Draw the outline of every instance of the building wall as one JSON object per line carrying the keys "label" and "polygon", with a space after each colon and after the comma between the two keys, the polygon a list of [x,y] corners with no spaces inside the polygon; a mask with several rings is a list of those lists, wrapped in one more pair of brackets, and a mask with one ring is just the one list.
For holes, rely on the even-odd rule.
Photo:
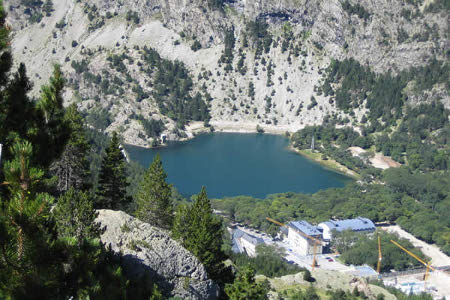
{"label": "building wall", "polygon": [[327,225],[323,224],[320,224],[317,226],[323,229],[322,235],[323,233],[323,239],[326,240],[331,240],[332,238],[332,234],[331,230]]}
{"label": "building wall", "polygon": [[[298,252],[298,254],[303,255],[313,255],[314,253],[314,241],[305,237],[304,237],[291,228],[289,228],[288,237],[288,239],[295,249],[293,250]],[[321,254],[322,252],[322,245],[317,245],[316,250],[316,254]]]}

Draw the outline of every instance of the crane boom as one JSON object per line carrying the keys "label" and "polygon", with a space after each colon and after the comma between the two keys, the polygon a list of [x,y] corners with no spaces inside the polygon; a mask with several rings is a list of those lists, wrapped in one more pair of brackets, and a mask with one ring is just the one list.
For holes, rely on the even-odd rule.
{"label": "crane boom", "polygon": [[392,240],[390,240],[391,242],[409,255],[416,259],[426,267],[426,271],[424,277],[424,279],[425,283],[428,278],[429,272],[430,269],[434,271],[436,271],[436,269],[435,268],[431,266],[431,261],[428,262],[428,263],[424,261],[416,255],[402,246],[398,243]]}
{"label": "crane boom", "polygon": [[267,220],[280,226],[283,227],[289,228],[288,226],[283,223],[280,222],[268,217],[266,217]]}
{"label": "crane boom", "polygon": [[392,240],[390,240],[392,243],[414,258],[420,262],[425,266],[430,266],[428,267],[434,271],[435,271],[435,268],[431,266],[428,265],[430,264],[424,261],[419,257],[413,253],[402,246],[398,243]]}
{"label": "crane boom", "polygon": [[377,268],[377,272],[379,275],[381,268],[382,255],[381,248],[381,244],[380,237],[377,233],[378,241],[378,257]]}

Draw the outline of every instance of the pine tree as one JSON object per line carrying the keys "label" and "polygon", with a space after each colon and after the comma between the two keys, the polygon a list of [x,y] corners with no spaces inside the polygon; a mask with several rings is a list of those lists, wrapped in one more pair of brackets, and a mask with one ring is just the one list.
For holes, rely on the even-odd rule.
{"label": "pine tree", "polygon": [[37,192],[38,184],[44,176],[44,170],[31,167],[31,158],[33,150],[31,144],[27,142],[18,142],[12,148],[11,152],[14,158],[4,164],[5,181],[2,186],[7,186],[6,197],[0,201],[2,208],[0,212],[0,296],[5,298],[20,299],[54,298],[54,291],[56,287],[58,274],[62,270],[54,262],[55,257],[52,246],[53,240],[46,225],[50,212],[50,205],[54,199],[48,194]]}
{"label": "pine tree", "polygon": [[80,192],[71,187],[66,193],[59,197],[58,202],[53,212],[56,223],[57,231],[60,238],[74,237],[76,240],[78,245],[81,245],[84,240],[99,238],[100,229],[99,225],[94,222],[98,214],[93,207],[93,202],[88,192]]}
{"label": "pine tree", "polygon": [[106,150],[105,155],[103,159],[99,176],[97,195],[96,201],[94,204],[95,208],[100,209],[125,209],[130,201],[130,197],[127,194],[126,189],[129,184],[126,177],[126,165],[125,158],[120,148],[119,139],[117,133],[114,132],[110,143]]}
{"label": "pine tree", "polygon": [[83,120],[77,109],[75,104],[70,105],[65,112],[64,120],[70,128],[70,138],[60,158],[50,166],[51,173],[58,177],[57,188],[58,192],[63,192],[72,187],[78,190],[85,190],[89,188],[91,184],[88,181],[90,176],[89,163],[87,157],[90,147],[86,140],[85,131],[83,124]]}
{"label": "pine tree", "polygon": [[104,274],[111,271],[104,267],[108,254],[102,248],[100,241],[100,225],[94,222],[98,214],[94,209],[91,195],[87,192],[78,192],[72,187],[65,193],[59,197],[57,204],[52,212],[56,227],[58,242],[60,249],[64,251],[63,260],[67,270],[59,281],[65,285],[65,294],[72,296],[76,295],[78,299],[89,298],[95,295],[98,297],[99,289],[112,284],[109,282],[101,282],[101,277],[106,276],[110,277],[114,274]]}
{"label": "pine tree", "polygon": [[63,99],[62,95],[65,82],[61,69],[59,65],[54,65],[53,73],[49,80],[49,84],[41,86],[41,96],[36,105],[37,110],[36,113],[38,117],[38,130],[35,138],[30,140],[34,144],[39,145],[39,152],[36,156],[41,161],[40,165],[48,166],[54,159],[59,157],[63,151],[66,144],[70,136],[70,130],[69,125],[65,122],[64,115]]}
{"label": "pine tree", "polygon": [[166,229],[170,229],[173,221],[173,205],[171,197],[171,185],[166,182],[167,175],[164,170],[162,164],[159,154],[157,154],[146,172],[137,192],[137,203],[138,207],[136,211],[136,215],[141,221],[146,222],[158,227]]}
{"label": "pine tree", "polygon": [[227,270],[223,263],[226,257],[221,248],[223,239],[222,220],[213,214],[213,212],[210,201],[207,196],[206,190],[203,186],[201,191],[197,196],[192,206],[188,208],[179,208],[175,217],[173,231],[173,237],[180,239],[183,246],[196,256],[202,263],[205,267],[209,275],[213,279],[220,279],[226,281],[228,280]]}
{"label": "pine tree", "polygon": [[239,273],[233,284],[226,284],[225,291],[228,296],[230,300],[245,300],[249,299],[256,300],[261,300],[268,299],[267,294],[270,291],[261,283],[256,283],[255,278],[255,270],[249,266],[245,266]]}

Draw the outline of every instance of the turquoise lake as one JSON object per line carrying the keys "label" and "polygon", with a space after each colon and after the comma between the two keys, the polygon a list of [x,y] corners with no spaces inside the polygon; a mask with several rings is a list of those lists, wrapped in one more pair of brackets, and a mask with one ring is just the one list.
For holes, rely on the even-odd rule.
{"label": "turquoise lake", "polygon": [[289,140],[283,136],[262,134],[213,133],[201,135],[189,141],[172,143],[167,147],[155,149],[149,149],[127,145],[126,149],[129,154],[130,158],[137,161],[147,168],[156,154],[160,153],[164,168],[168,175],[168,182],[174,185],[182,195],[187,196],[198,193],[202,186],[206,186],[209,197],[218,198],[229,196],[247,195],[262,198],[269,194],[287,192],[293,192],[312,193],[332,187],[341,187],[352,180],[350,178],[327,169],[289,150]]}

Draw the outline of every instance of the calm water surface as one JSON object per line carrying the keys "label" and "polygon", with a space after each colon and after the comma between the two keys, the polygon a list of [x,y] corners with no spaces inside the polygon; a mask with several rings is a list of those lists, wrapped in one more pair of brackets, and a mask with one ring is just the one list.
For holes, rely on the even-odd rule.
{"label": "calm water surface", "polygon": [[168,174],[168,182],[173,184],[182,195],[187,196],[198,193],[203,185],[207,188],[208,195],[213,198],[228,196],[247,195],[262,198],[269,194],[285,192],[294,192],[313,193],[319,190],[334,187],[341,187],[352,179],[329,170],[293,152],[288,150],[289,141],[285,137],[276,135],[258,134],[215,133],[207,135],[201,135],[190,141],[173,143],[167,147],[156,149],[149,149],[127,145],[126,149],[132,159],[139,161],[146,169],[156,154],[160,153],[164,168]]}

